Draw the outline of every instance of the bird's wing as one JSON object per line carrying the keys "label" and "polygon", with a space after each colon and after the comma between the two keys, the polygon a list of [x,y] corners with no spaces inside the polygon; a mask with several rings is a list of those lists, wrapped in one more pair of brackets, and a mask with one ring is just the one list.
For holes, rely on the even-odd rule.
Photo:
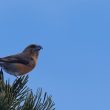
{"label": "bird's wing", "polygon": [[25,64],[29,64],[29,63],[31,59],[31,58],[26,56],[20,55],[11,55],[13,56],[9,56],[2,58],[0,58],[0,62],[14,63],[20,63]]}

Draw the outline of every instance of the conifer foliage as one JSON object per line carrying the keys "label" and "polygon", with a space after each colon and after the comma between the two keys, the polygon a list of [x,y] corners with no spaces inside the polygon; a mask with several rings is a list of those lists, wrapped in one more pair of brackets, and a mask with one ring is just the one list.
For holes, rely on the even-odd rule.
{"label": "conifer foliage", "polygon": [[18,78],[16,78],[16,79],[11,85],[10,82],[8,80],[4,81],[3,71],[1,69],[0,74],[0,110],[55,110],[54,105],[55,105],[53,101],[52,102],[52,97],[47,95],[47,92],[43,93],[41,88],[37,89],[37,91],[35,95],[32,91],[32,90],[27,87],[26,84],[28,81],[28,75],[26,76],[22,76]]}

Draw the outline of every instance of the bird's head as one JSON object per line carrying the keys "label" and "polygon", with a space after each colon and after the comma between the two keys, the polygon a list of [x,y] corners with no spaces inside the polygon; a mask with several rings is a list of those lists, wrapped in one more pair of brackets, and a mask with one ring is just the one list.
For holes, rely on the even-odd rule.
{"label": "bird's head", "polygon": [[22,52],[32,54],[37,56],[40,50],[43,49],[42,46],[34,44],[32,44],[28,46],[24,49],[24,51]]}

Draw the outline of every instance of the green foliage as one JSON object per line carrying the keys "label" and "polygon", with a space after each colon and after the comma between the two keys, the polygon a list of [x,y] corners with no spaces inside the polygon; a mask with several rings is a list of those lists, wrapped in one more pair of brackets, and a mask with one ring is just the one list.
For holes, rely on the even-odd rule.
{"label": "green foliage", "polygon": [[32,90],[29,89],[26,85],[26,84],[28,81],[28,75],[26,76],[22,76],[18,78],[16,78],[16,80],[12,83],[14,84],[10,84],[8,80],[4,81],[3,73],[1,69],[0,74],[0,110],[55,110],[54,106],[54,102],[52,100],[51,96],[48,96],[46,92],[43,95],[42,89],[38,89],[35,95],[33,94]]}

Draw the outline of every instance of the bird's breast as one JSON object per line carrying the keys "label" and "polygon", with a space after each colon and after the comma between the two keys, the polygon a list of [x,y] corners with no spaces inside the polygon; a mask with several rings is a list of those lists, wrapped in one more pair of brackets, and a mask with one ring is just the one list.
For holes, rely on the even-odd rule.
{"label": "bird's breast", "polygon": [[19,74],[19,75],[23,75],[31,71],[35,66],[36,65],[31,66],[33,65],[27,65],[16,63],[18,64],[15,64],[17,70]]}
{"label": "bird's breast", "polygon": [[31,71],[36,65],[37,61],[36,57],[31,57],[34,59],[31,61],[30,62],[28,65],[26,65],[18,63],[16,65],[17,70],[18,70],[20,75],[23,75]]}

